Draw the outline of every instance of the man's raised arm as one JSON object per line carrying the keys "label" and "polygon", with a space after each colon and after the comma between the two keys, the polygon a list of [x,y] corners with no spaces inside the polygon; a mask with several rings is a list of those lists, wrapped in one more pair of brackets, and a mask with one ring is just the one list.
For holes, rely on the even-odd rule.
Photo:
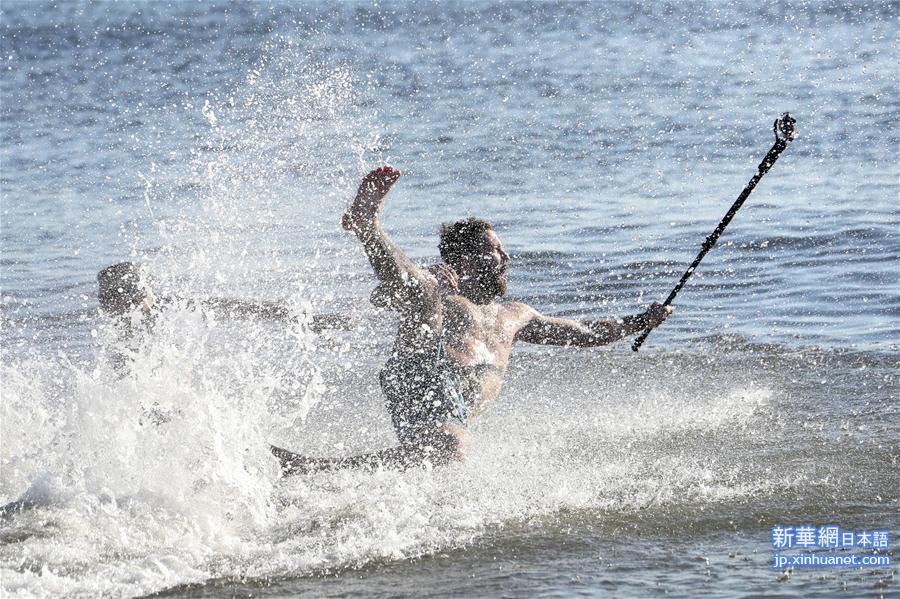
{"label": "man's raised arm", "polygon": [[388,238],[381,225],[379,218],[386,194],[401,175],[400,171],[387,165],[374,170],[365,176],[359,187],[356,197],[347,212],[343,215],[342,224],[344,228],[355,233],[362,244],[375,273],[387,292],[391,294],[400,308],[414,308],[426,297],[437,291],[437,282],[427,271],[414,263]]}
{"label": "man's raised arm", "polygon": [[643,330],[650,326],[658,326],[674,310],[659,302],[655,302],[643,313],[622,318],[607,318],[578,321],[556,317],[546,316],[523,304],[521,309],[525,312],[525,323],[516,334],[516,340],[537,344],[588,347],[603,345],[620,340]]}

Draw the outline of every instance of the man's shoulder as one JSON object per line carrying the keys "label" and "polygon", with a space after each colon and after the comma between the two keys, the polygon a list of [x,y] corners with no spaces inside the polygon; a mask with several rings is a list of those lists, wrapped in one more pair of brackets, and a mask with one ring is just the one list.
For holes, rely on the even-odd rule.
{"label": "man's shoulder", "polygon": [[525,317],[529,318],[539,313],[536,310],[526,303],[514,301],[507,301],[499,304],[502,310],[511,316]]}

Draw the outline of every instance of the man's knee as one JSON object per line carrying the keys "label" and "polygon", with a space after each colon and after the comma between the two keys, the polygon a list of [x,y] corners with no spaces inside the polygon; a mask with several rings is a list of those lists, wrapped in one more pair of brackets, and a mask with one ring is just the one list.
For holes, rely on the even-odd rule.
{"label": "man's knee", "polygon": [[445,422],[439,426],[433,437],[434,457],[434,462],[444,465],[456,461],[461,461],[465,459],[468,452],[469,444],[469,433],[462,427],[453,423]]}
{"label": "man's knee", "polygon": [[445,422],[440,427],[446,442],[445,447],[445,451],[452,459],[459,460],[464,460],[468,453],[470,442],[470,434],[465,428],[457,424],[449,422]]}

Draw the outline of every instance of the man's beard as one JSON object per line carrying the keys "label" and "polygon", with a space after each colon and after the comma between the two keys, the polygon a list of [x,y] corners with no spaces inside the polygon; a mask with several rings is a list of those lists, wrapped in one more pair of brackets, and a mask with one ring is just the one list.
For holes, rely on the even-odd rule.
{"label": "man's beard", "polygon": [[501,297],[505,295],[507,291],[507,284],[505,276],[506,272],[500,272],[493,270],[482,272],[478,278],[478,287],[485,295],[492,298],[497,297]]}

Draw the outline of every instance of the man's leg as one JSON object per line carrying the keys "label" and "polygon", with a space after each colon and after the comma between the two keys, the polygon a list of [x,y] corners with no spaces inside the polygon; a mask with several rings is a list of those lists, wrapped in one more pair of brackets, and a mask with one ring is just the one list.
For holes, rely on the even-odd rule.
{"label": "man's leg", "polygon": [[287,476],[317,472],[329,472],[347,469],[359,469],[373,471],[381,468],[403,470],[410,467],[420,466],[427,462],[433,465],[444,465],[452,461],[465,459],[469,438],[468,432],[458,425],[447,422],[436,426],[434,430],[426,434],[418,435],[415,444],[409,443],[370,453],[340,458],[321,458],[304,456],[276,446],[270,446],[271,453],[280,460],[283,475]]}
{"label": "man's leg", "polygon": [[342,458],[318,458],[305,456],[274,446],[270,446],[270,450],[280,461],[283,475],[305,474],[314,472],[333,471],[345,469],[354,469],[375,470],[379,468],[404,469],[414,463],[413,457],[401,447],[390,448],[375,452]]}

